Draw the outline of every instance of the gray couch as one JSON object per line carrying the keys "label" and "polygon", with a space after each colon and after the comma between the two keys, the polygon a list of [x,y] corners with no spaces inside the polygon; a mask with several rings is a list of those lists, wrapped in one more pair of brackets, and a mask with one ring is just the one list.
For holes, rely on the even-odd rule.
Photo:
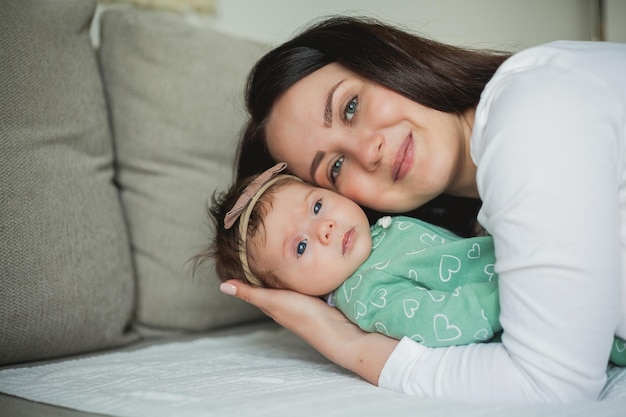
{"label": "gray couch", "polygon": [[[204,265],[194,276],[187,261],[209,238],[211,232],[204,207],[213,189],[226,187],[231,180],[236,140],[243,121],[242,95],[246,73],[268,46],[218,33],[186,15],[128,7],[107,9],[100,20],[99,48],[93,46],[89,31],[96,7],[96,0],[1,0],[0,5],[0,368],[15,369],[120,351],[130,351],[172,341],[220,338],[224,333],[246,335],[267,329],[245,353],[250,363],[280,364],[285,375],[294,375],[291,385],[296,391],[286,399],[282,394],[286,386],[255,394],[248,406],[264,415],[317,415],[322,409],[326,415],[380,415],[382,410],[391,410],[393,415],[439,415],[462,411],[472,415],[543,415],[547,412],[563,415],[620,415],[626,407],[626,378],[622,378],[606,401],[581,407],[535,408],[472,408],[445,402],[434,402],[381,391],[327,362],[288,333],[278,329],[255,308],[219,293],[212,265]],[[90,413],[52,406],[0,393],[0,416],[82,416]],[[276,366],[254,370],[256,382],[277,383]],[[343,406],[326,407],[324,399],[337,394],[347,398]],[[8,391],[12,379],[0,374],[0,392]],[[245,380],[248,370],[239,366],[234,381]],[[282,401],[263,401],[263,397],[273,394]],[[314,389],[306,385],[308,381],[318,381]]]}
{"label": "gray couch", "polygon": [[187,261],[208,239],[210,230],[204,207],[211,192],[230,183],[236,140],[243,118],[241,101],[245,74],[266,46],[224,35],[189,22],[183,15],[128,8],[108,10],[100,22],[100,49],[93,49],[89,31],[96,6],[95,0],[40,1],[32,0],[2,0],[0,7],[0,365],[11,365],[115,348],[155,336],[167,337],[187,332],[203,332],[262,319],[263,315],[249,305],[219,294],[211,265],[204,265],[193,277]]}
{"label": "gray couch", "polygon": [[0,241],[0,365],[59,357],[124,345],[148,335],[210,330],[261,318],[259,311],[219,293],[209,265],[192,275],[187,260],[208,240],[210,230],[204,207],[211,192],[230,183],[237,135],[244,117],[240,102],[245,74],[266,47],[187,25],[183,16],[133,9],[112,9],[102,15],[100,47],[96,52],[91,46],[89,29],[96,1],[74,0],[61,1],[3,0],[0,16]]}

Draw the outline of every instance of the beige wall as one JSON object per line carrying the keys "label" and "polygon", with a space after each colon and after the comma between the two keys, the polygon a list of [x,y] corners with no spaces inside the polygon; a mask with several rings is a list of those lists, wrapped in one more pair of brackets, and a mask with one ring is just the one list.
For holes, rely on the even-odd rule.
{"label": "beige wall", "polygon": [[604,0],[604,6],[605,38],[607,41],[626,42],[626,0]]}
{"label": "beige wall", "polygon": [[[467,46],[494,47],[501,49],[516,50],[557,39],[588,40],[592,38],[593,22],[594,0],[261,0],[218,0],[217,13],[213,20],[217,27],[230,33],[275,44],[287,39],[299,29],[316,17],[336,13],[350,13],[365,14],[393,22],[443,41]],[[626,5],[626,0],[613,0],[612,2]],[[623,18],[621,22],[626,21],[626,14],[622,10]],[[612,17],[618,19],[618,14]]]}

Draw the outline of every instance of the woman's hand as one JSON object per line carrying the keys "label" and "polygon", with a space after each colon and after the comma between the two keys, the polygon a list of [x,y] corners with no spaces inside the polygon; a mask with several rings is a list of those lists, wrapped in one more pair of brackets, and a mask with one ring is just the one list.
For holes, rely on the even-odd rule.
{"label": "woman's hand", "polygon": [[380,373],[386,361],[398,342],[381,334],[365,332],[349,321],[339,310],[329,306],[318,298],[301,294],[290,290],[255,288],[237,280],[230,280],[220,286],[221,291],[253,304],[279,324],[299,336],[331,361],[356,373],[373,384],[377,385]]}

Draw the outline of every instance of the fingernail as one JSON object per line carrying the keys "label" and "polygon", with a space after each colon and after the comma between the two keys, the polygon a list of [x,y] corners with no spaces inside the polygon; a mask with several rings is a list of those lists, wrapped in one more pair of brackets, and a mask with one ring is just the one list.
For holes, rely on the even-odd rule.
{"label": "fingernail", "polygon": [[236,295],[236,288],[234,285],[226,283],[221,283],[219,288],[221,292],[228,295],[232,295],[232,296]]}

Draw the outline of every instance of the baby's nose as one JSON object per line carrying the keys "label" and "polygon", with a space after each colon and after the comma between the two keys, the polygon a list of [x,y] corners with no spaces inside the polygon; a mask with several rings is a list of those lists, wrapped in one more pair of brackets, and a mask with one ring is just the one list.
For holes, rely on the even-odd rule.
{"label": "baby's nose", "polygon": [[331,242],[332,234],[334,230],[336,225],[333,220],[321,220],[318,232],[320,240],[325,244]]}

